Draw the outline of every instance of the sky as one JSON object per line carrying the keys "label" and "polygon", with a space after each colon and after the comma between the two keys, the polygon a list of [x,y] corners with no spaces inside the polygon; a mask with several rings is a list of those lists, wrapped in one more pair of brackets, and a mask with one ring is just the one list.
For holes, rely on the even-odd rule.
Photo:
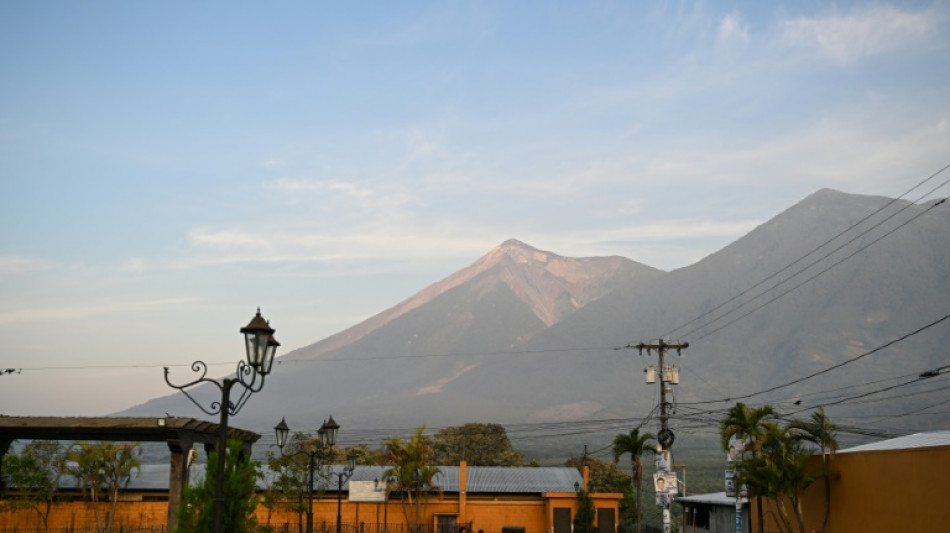
{"label": "sky", "polygon": [[723,247],[820,188],[896,197],[950,162],[950,2],[690,1],[645,2],[463,1],[441,2],[93,2],[8,0],[0,3],[0,222],[0,333],[4,340],[0,379],[0,415],[102,415],[174,392],[162,379],[162,366],[183,367],[200,359],[225,376],[244,355],[239,331],[260,308],[286,353],[356,324],[477,260],[509,237],[569,257],[620,255],[667,271],[686,266]]}

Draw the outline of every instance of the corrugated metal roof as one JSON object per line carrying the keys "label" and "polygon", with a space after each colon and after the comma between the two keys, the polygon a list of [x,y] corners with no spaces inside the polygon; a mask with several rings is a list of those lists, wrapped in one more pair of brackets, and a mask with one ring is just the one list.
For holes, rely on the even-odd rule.
{"label": "corrugated metal roof", "polygon": [[[555,492],[574,492],[574,483],[582,483],[582,477],[576,468],[566,467],[490,467],[468,466],[467,471],[467,482],[466,493],[532,493]],[[434,481],[443,492],[459,492],[460,474],[458,466],[439,466],[440,471]],[[387,467],[369,466],[359,466],[351,479],[358,481],[371,481],[381,478]]]}
{"label": "corrugated metal roof", "polygon": [[836,453],[849,453],[875,451],[910,449],[944,446],[950,446],[950,431],[937,431],[935,432],[917,433],[896,438],[862,445],[846,449],[840,450]]}
{"label": "corrugated metal roof", "polygon": [[[676,497],[674,502],[682,504],[706,504],[735,507],[736,499],[734,496],[727,496],[725,492],[713,493]],[[741,498],[742,504],[748,504],[748,498]]]}
{"label": "corrugated metal roof", "polygon": [[581,473],[576,468],[564,467],[537,467],[533,468],[505,467],[468,467],[467,491],[471,493],[477,492],[500,493],[532,493],[555,492],[571,492],[575,490],[574,483],[583,483]]}
{"label": "corrugated metal roof", "polygon": [[[564,467],[487,467],[469,466],[467,470],[468,479],[466,491],[470,493],[521,493],[574,492],[574,483],[582,483],[582,477],[576,468]],[[127,490],[167,490],[169,479],[169,465],[165,464],[142,465],[140,475],[132,477]],[[440,466],[435,482],[443,492],[459,492],[459,466]],[[354,481],[373,481],[382,478],[388,467],[380,466],[357,466],[351,478]],[[197,483],[204,477],[205,465],[200,463],[192,466],[190,470],[190,483]],[[343,465],[334,465],[329,468],[333,474],[326,490],[332,492],[336,490],[336,474],[342,471]],[[268,483],[269,477],[266,467],[262,467],[264,478],[258,481],[258,488],[263,490]],[[64,479],[63,486],[70,487],[74,485],[73,481]],[[343,486],[344,491],[348,491],[348,480]]]}

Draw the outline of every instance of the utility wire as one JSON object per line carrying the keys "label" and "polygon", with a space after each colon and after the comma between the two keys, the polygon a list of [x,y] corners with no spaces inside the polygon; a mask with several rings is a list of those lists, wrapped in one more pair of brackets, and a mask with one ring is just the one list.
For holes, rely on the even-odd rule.
{"label": "utility wire", "polygon": [[[336,358],[296,359],[275,359],[275,365],[333,362],[369,361],[429,358],[469,357],[528,355],[552,353],[568,353],[619,350],[625,347],[608,346],[592,347],[553,348],[530,350],[505,350],[477,352],[432,353]],[[949,164],[907,191],[902,196],[891,201],[790,264],[711,310],[673,330],[674,332],[705,317],[747,293],[813,254],[813,253],[878,213],[948,169]],[[713,334],[784,296],[884,238],[918,218],[931,209],[943,203],[947,199],[942,199],[916,216],[801,283],[720,327],[699,337],[701,339]],[[20,373],[24,370],[31,371],[103,369],[142,369],[172,367],[189,367],[193,363],[176,363],[178,364],[106,365],[60,365],[4,369],[0,373]],[[787,282],[831,254],[841,249],[840,247],[753,298],[753,300]],[[729,312],[688,332],[687,336],[737,311],[752,301],[752,299]],[[233,366],[234,361],[227,362],[208,362],[207,366]],[[874,229],[904,210],[916,204],[911,204],[871,228]],[[929,191],[926,196],[950,182],[950,180]],[[848,241],[845,245],[866,234],[869,230]]]}
{"label": "utility wire", "polygon": [[680,405],[696,405],[727,402],[749,398],[778,390],[813,378],[849,364],[903,341],[943,322],[950,319],[950,313],[936,320],[911,332],[905,334],[873,349],[848,359],[842,362],[822,370],[788,382],[759,391],[735,397],[704,401],[690,402]]}
{"label": "utility wire", "polygon": [[[819,277],[892,234],[898,230],[903,228],[936,207],[945,203],[946,198],[940,200],[915,216],[873,240],[844,257],[790,288],[724,324],[698,337],[694,341],[702,339],[714,334],[770,304],[782,298],[797,289]],[[686,334],[688,335],[697,331],[709,324],[695,328]],[[777,288],[781,283],[774,286],[773,288]],[[722,316],[728,316],[728,313]]]}
{"label": "utility wire", "polygon": [[[950,163],[906,191],[901,195],[875,210],[797,259],[753,285],[749,287],[722,303],[702,314],[675,328],[662,336],[667,337],[675,336],[676,332],[714,313],[734,301],[740,298],[814,254],[818,251],[886,209],[920,187],[950,168]],[[779,285],[793,278],[805,270],[867,233],[865,231],[809,265],[804,269],[797,272],[783,281]],[[882,221],[871,227],[872,230],[915,204],[911,203]],[[948,183],[945,182],[919,198],[918,202]],[[706,324],[710,324],[729,314],[727,314],[713,320]],[[685,338],[699,327],[684,335],[678,335]],[[774,286],[752,299],[755,299],[776,286]],[[730,313],[742,307],[741,305]]]}

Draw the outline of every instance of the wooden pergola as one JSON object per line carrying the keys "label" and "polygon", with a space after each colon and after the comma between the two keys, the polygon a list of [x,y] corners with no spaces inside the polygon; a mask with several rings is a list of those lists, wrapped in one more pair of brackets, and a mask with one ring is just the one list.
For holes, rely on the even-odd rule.
{"label": "wooden pergola", "polygon": [[[191,418],[175,417],[155,418],[107,417],[24,417],[0,416],[0,463],[14,440],[50,440],[65,441],[80,440],[146,442],[166,442],[171,453],[169,475],[168,510],[168,527],[170,532],[175,527],[183,490],[188,479],[188,455],[195,444],[203,444],[206,451],[214,450],[219,434],[219,424]],[[245,430],[228,427],[229,439],[238,439],[243,443],[245,456],[249,458],[252,445],[260,438],[259,434]]]}

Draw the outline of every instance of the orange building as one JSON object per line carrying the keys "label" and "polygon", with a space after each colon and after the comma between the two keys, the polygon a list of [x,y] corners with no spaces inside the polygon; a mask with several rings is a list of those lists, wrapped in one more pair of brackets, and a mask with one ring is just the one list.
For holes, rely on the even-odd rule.
{"label": "orange building", "polygon": [[[572,533],[572,523],[577,507],[577,488],[584,486],[586,480],[576,469],[565,467],[468,467],[464,462],[458,466],[442,466],[435,481],[438,487],[423,510],[428,532],[457,533],[463,525],[472,533]],[[335,475],[327,487],[320,487],[314,502],[314,531],[336,531],[338,496],[343,530],[349,533],[408,532],[404,505],[396,493],[387,496],[379,481],[386,467],[359,466],[338,495]],[[148,465],[139,477],[134,478],[118,505],[115,528],[153,527],[158,532],[167,525],[168,485],[168,465]],[[56,503],[51,514],[50,526],[59,528],[88,526],[95,522],[89,503],[78,501]],[[597,512],[596,533],[616,533],[621,493],[596,493],[592,495]],[[259,506],[257,512],[259,524],[273,526],[275,531],[296,532],[306,518],[293,513]],[[22,511],[0,513],[0,530],[40,527],[37,513]]]}
{"label": "orange building", "polygon": [[[908,531],[921,532],[950,531],[950,430],[916,434],[837,451],[831,461],[831,501],[827,531],[833,533],[888,533]],[[678,499],[696,524],[687,531],[722,533],[734,531],[734,498],[724,498],[724,493]],[[820,531],[825,505],[825,483],[819,478],[804,494],[802,506],[806,532]],[[765,501],[765,531],[772,533],[780,531],[774,519],[775,510]],[[747,531],[759,531],[753,506],[745,506],[744,516],[752,519],[751,528],[746,523]],[[810,468],[817,470],[821,468],[821,456],[812,457]]]}
{"label": "orange building", "polygon": [[[950,530],[950,430],[915,434],[837,451],[832,460],[831,504],[827,531],[835,533],[864,533],[906,531],[933,532]],[[824,484],[820,479],[806,491],[803,506],[807,531],[820,528],[825,498]],[[820,467],[820,457],[816,456],[812,459],[815,467]],[[766,520],[767,531],[778,531],[775,527]]]}

